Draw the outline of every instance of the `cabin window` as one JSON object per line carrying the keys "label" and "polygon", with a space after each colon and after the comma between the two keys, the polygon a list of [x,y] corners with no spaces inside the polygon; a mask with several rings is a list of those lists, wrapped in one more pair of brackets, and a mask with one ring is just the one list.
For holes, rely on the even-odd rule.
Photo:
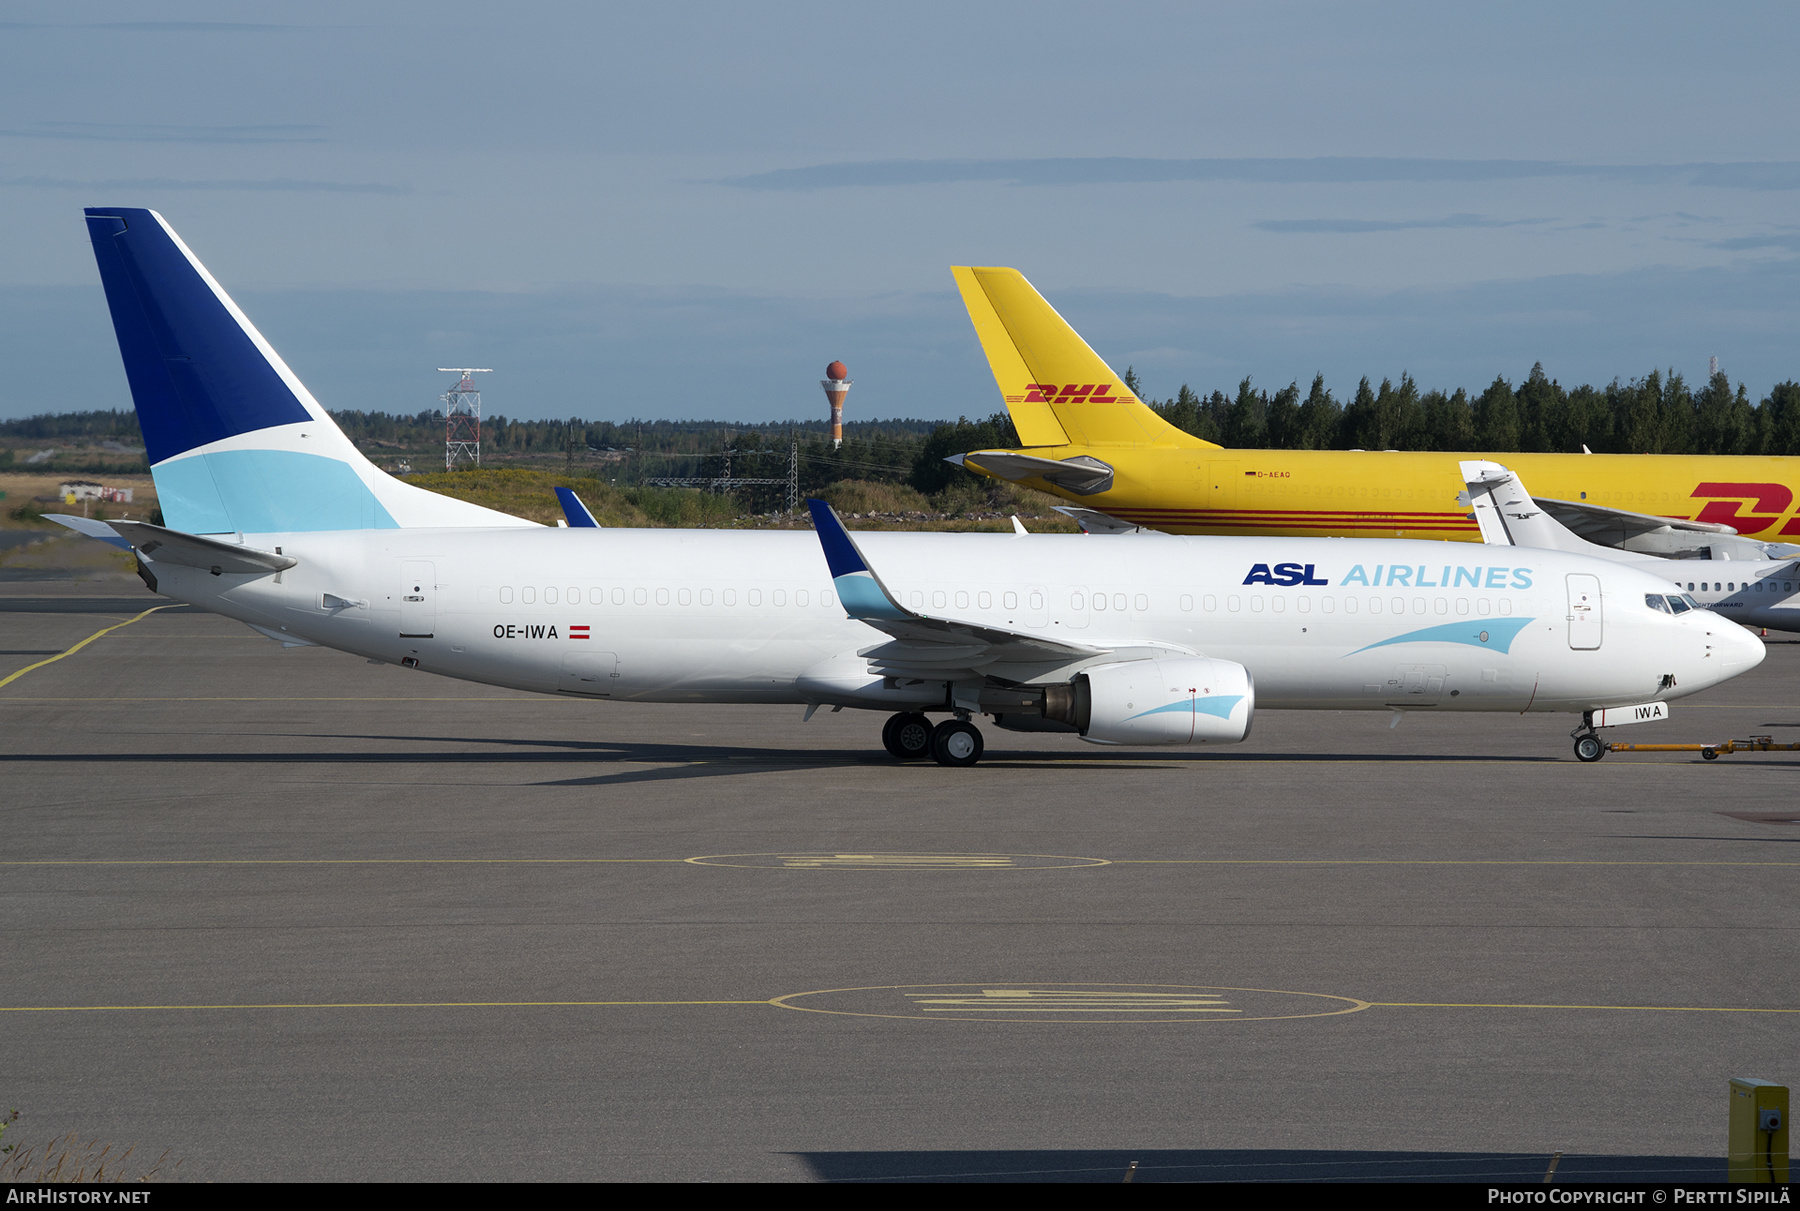
{"label": "cabin window", "polygon": [[558,589],[554,586],[549,586],[544,589],[544,598],[545,604],[552,605],[558,604],[559,600]]}
{"label": "cabin window", "polygon": [[829,591],[822,591],[820,595],[820,604],[822,608],[830,608],[834,602],[833,594]]}
{"label": "cabin window", "polygon": [[1488,616],[1491,612],[1491,603],[1489,599],[1481,598],[1476,600],[1476,611],[1479,616]]}
{"label": "cabin window", "polygon": [[534,604],[536,599],[536,592],[534,587],[530,586],[526,586],[521,588],[521,601],[525,604]]}
{"label": "cabin window", "polygon": [[499,591],[499,599],[502,604],[511,604],[514,596],[512,587],[508,586],[502,586]]}
{"label": "cabin window", "polygon": [[1211,595],[1206,595],[1203,599],[1202,603],[1203,611],[1209,614],[1217,612],[1218,605],[1216,596]]}
{"label": "cabin window", "polygon": [[1513,604],[1511,599],[1502,598],[1498,601],[1499,614],[1503,616],[1510,616],[1513,612]]}
{"label": "cabin window", "polygon": [[616,587],[611,590],[611,601],[614,606],[625,604],[625,590],[621,587]]}
{"label": "cabin window", "polygon": [[712,589],[702,589],[699,594],[700,603],[702,606],[711,607],[714,603],[714,595]]}
{"label": "cabin window", "polygon": [[965,591],[958,591],[955,595],[956,608],[959,610],[967,610],[969,602],[969,594]]}
{"label": "cabin window", "polygon": [[1460,616],[1465,616],[1469,614],[1469,603],[1468,599],[1458,597],[1455,604],[1456,613]]}
{"label": "cabin window", "polygon": [[1226,598],[1227,609],[1231,612],[1239,612],[1241,608],[1241,599],[1235,595],[1231,595]]}
{"label": "cabin window", "polygon": [[1370,614],[1380,614],[1382,611],[1382,599],[1377,596],[1370,598],[1368,604]]}
{"label": "cabin window", "polygon": [[1321,613],[1333,613],[1335,609],[1335,602],[1333,597],[1329,595],[1323,595],[1320,600]]}
{"label": "cabin window", "polygon": [[1126,610],[1127,606],[1127,597],[1124,593],[1113,594],[1113,610],[1122,612]]}
{"label": "cabin window", "polygon": [[1249,602],[1251,611],[1259,613],[1263,611],[1264,607],[1264,598],[1260,595],[1250,595]]}
{"label": "cabin window", "polygon": [[1353,596],[1345,598],[1344,605],[1344,611],[1348,614],[1357,614],[1359,607],[1359,599]]}
{"label": "cabin window", "polygon": [[1185,594],[1178,597],[1178,607],[1183,612],[1190,612],[1193,610],[1194,602],[1192,595]]}
{"label": "cabin window", "polygon": [[734,589],[727,588],[722,590],[721,597],[722,604],[726,607],[734,607],[737,602],[737,596]]}
{"label": "cabin window", "polygon": [[787,603],[786,594],[785,590],[779,588],[772,591],[772,605],[778,607],[785,607]]}
{"label": "cabin window", "polygon": [[648,596],[647,589],[643,587],[638,587],[633,590],[633,601],[635,605],[643,606],[648,603]]}
{"label": "cabin window", "polygon": [[1030,594],[1029,601],[1029,607],[1032,612],[1039,613],[1044,610],[1044,598],[1040,592],[1034,591]]}
{"label": "cabin window", "polygon": [[605,591],[601,588],[596,587],[589,590],[588,597],[590,604],[598,606],[604,604],[605,598]]}
{"label": "cabin window", "polygon": [[984,591],[979,593],[977,597],[977,602],[978,608],[985,611],[991,609],[992,605],[992,594]]}
{"label": "cabin window", "polygon": [[670,595],[669,590],[665,587],[658,587],[655,591],[655,601],[658,606],[667,606],[670,601]]}
{"label": "cabin window", "polygon": [[1105,594],[1101,593],[1096,593],[1092,595],[1092,607],[1095,612],[1104,612],[1107,608],[1107,598]]}
{"label": "cabin window", "polygon": [[1286,599],[1284,595],[1276,594],[1271,597],[1270,603],[1272,612],[1285,612]]}
{"label": "cabin window", "polygon": [[746,598],[748,605],[752,607],[759,607],[762,603],[762,595],[760,590],[754,588],[747,591]]}
{"label": "cabin window", "polygon": [[1438,598],[1433,601],[1434,612],[1440,615],[1448,614],[1448,599]]}
{"label": "cabin window", "polygon": [[682,588],[677,591],[677,604],[684,607],[689,606],[692,600],[690,590],[686,588]]}
{"label": "cabin window", "polygon": [[1071,593],[1070,604],[1070,610],[1077,612],[1084,610],[1084,602],[1082,594],[1078,592]]}
{"label": "cabin window", "polygon": [[932,608],[937,609],[945,608],[946,604],[946,593],[942,590],[934,590],[932,593]]}
{"label": "cabin window", "polygon": [[1310,612],[1311,602],[1309,595],[1301,594],[1296,599],[1296,607],[1299,612],[1304,613]]}
{"label": "cabin window", "polygon": [[[1397,615],[1406,613],[1406,604],[1405,599],[1399,598],[1394,598],[1391,603],[1392,607],[1391,612]],[[1422,613],[1424,609],[1424,604],[1423,599],[1416,599],[1415,606],[1415,611]]]}
{"label": "cabin window", "polygon": [[1003,594],[1003,608],[1008,611],[1013,611],[1017,609],[1018,600],[1017,593],[1009,591]]}
{"label": "cabin window", "polygon": [[796,590],[795,599],[796,605],[800,607],[806,607],[809,603],[809,592],[805,589]]}

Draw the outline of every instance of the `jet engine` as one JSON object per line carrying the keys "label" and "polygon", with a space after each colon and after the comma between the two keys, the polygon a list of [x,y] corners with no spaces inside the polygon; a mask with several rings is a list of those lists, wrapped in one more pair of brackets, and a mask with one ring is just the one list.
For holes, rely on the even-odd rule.
{"label": "jet engine", "polygon": [[1249,735],[1254,713],[1254,683],[1247,669],[1234,662],[1209,658],[1175,657],[1139,660],[1089,667],[1067,687],[1054,687],[1045,693],[1044,718],[1074,726],[1086,740],[1102,744],[1167,745],[1240,742]]}

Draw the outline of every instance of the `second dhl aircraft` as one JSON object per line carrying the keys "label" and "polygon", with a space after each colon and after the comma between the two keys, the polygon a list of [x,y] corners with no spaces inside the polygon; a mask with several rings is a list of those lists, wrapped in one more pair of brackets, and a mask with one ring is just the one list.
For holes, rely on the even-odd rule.
{"label": "second dhl aircraft", "polygon": [[[1142,402],[1017,270],[997,267],[953,267],[954,275],[1023,447],[972,452],[957,459],[970,470],[1060,495],[1079,507],[1069,511],[1086,526],[1122,523],[1181,534],[1389,537],[1481,541],[1458,470],[1459,460],[1494,456],[1474,453],[1226,449],[1171,426]],[[1651,554],[1747,559],[1800,553],[1800,512],[1795,509],[1800,457],[1538,454],[1507,452],[1503,461],[1532,485],[1539,505],[1586,539]]]}

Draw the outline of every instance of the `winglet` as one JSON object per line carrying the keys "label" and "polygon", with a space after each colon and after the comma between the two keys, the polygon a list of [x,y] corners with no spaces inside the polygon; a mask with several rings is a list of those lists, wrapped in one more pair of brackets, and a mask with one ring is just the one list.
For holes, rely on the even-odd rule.
{"label": "winglet", "polygon": [[902,607],[872,570],[832,507],[823,500],[809,497],[807,504],[839,597],[849,617],[890,621],[908,620],[917,617]]}
{"label": "winglet", "polygon": [[569,528],[601,528],[591,512],[572,489],[559,486],[554,489],[566,517]]}

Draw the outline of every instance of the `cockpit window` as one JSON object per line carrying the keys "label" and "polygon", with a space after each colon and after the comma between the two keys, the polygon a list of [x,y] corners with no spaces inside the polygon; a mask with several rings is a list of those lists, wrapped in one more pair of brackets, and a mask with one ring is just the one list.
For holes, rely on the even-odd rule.
{"label": "cockpit window", "polygon": [[1671,607],[1661,594],[1645,594],[1646,605],[1653,609],[1666,613],[1671,613]]}
{"label": "cockpit window", "polygon": [[1691,608],[1695,608],[1691,605],[1692,599],[1683,595],[1670,595],[1667,599],[1667,605],[1671,613],[1676,614],[1687,612]]}

